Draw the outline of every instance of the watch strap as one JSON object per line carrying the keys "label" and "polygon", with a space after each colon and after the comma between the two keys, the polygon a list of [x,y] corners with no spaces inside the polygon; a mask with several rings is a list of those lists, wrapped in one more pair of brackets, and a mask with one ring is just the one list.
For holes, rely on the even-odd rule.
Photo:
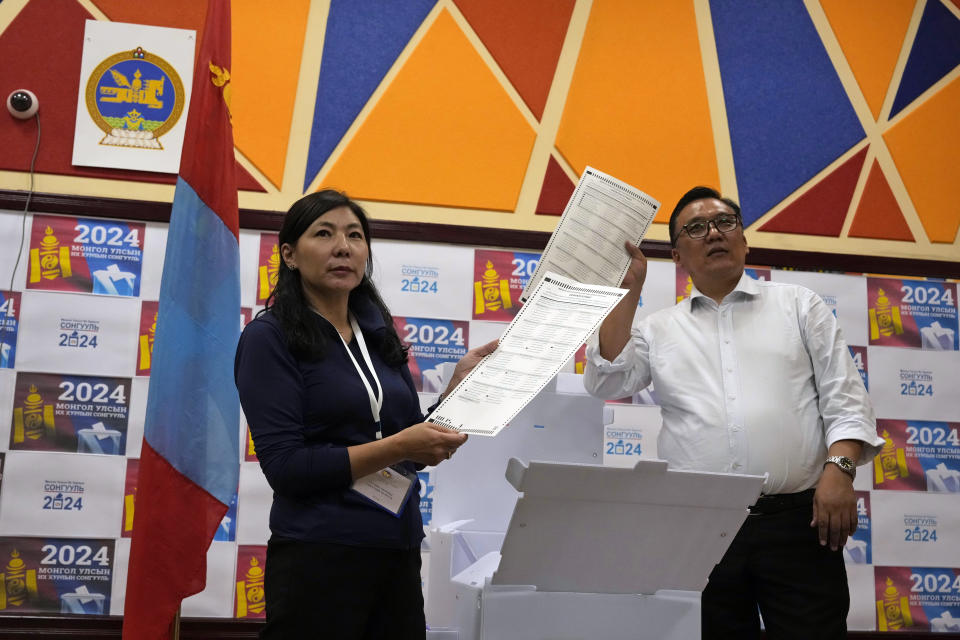
{"label": "watch strap", "polygon": [[852,478],[855,478],[856,474],[856,467],[855,463],[851,458],[844,456],[828,456],[823,464],[833,463],[842,471],[847,474]]}

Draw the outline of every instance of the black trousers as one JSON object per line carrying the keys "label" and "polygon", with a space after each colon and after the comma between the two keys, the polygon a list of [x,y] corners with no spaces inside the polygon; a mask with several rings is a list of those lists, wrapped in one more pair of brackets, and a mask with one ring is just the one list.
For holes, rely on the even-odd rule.
{"label": "black trousers", "polygon": [[272,540],[268,543],[265,576],[266,624],[260,635],[261,640],[308,640],[317,639],[360,640],[375,639],[424,640],[426,631],[420,573],[421,559],[419,548],[410,550],[381,549],[324,543],[308,543]]}
{"label": "black trousers", "polygon": [[817,531],[809,526],[812,516],[812,503],[807,503],[749,515],[722,560],[712,571],[701,602],[703,640],[732,639],[740,640],[761,638],[758,608],[769,640],[809,639],[826,640],[846,637],[846,620],[849,604],[847,578],[841,550],[831,551],[828,546],[820,546]]}

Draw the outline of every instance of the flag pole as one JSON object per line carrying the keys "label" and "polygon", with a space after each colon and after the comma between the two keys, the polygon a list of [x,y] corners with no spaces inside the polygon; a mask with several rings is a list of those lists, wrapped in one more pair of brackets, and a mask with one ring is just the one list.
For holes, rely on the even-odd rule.
{"label": "flag pole", "polygon": [[180,631],[181,609],[182,608],[178,607],[175,614],[174,618],[171,624],[170,633],[170,640],[180,640]]}

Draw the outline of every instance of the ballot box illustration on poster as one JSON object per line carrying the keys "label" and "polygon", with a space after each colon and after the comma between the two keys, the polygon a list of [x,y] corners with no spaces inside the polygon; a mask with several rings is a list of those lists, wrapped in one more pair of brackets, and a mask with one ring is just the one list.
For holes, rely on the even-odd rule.
{"label": "ballot box illustration on poster", "polygon": [[13,291],[0,291],[0,368],[14,369],[16,362],[16,354],[20,311],[21,293]]}
{"label": "ballot box illustration on poster", "polygon": [[14,405],[9,443],[11,450],[51,451],[121,455],[125,454],[129,409],[128,403],[130,379],[18,372],[15,384]]}
{"label": "ballot box illustration on poster", "polygon": [[958,349],[958,317],[956,284],[938,281],[888,278],[868,278],[868,324],[870,345],[909,347],[941,351],[954,351]]}
{"label": "ballot box illustration on poster", "polygon": [[954,493],[960,495],[960,423],[924,421],[912,421],[879,419],[877,423],[878,432],[886,441],[881,451],[874,459],[874,488]]}
{"label": "ballot box illustration on poster", "polygon": [[473,320],[510,321],[515,316],[521,305],[520,296],[538,266],[540,254],[508,251],[477,249],[474,254],[473,303]]}
{"label": "ballot box illustration on poster", "polygon": [[110,613],[114,559],[114,539],[82,539],[5,537],[0,539],[0,564],[3,568],[0,589],[0,614],[61,613],[76,615],[102,615]]}
{"label": "ballot box illustration on poster", "polygon": [[38,214],[34,216],[30,238],[27,283],[27,289],[49,290],[135,297],[139,295],[144,243],[144,223],[102,220]]}
{"label": "ballot box illustration on poster", "polygon": [[870,491],[855,491],[857,515],[857,530],[848,538],[843,550],[844,561],[848,564],[872,564],[872,557],[870,505]]}
{"label": "ballot box illustration on poster", "polygon": [[438,393],[443,392],[457,362],[466,354],[469,340],[469,322],[405,317],[394,317],[394,324],[399,337],[408,348],[408,366],[417,392]]}

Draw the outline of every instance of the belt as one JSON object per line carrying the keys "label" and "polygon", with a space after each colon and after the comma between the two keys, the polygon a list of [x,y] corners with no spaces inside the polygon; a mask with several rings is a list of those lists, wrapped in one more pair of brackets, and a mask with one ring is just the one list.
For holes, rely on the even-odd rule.
{"label": "belt", "polygon": [[804,491],[796,493],[776,494],[762,494],[754,505],[749,506],[750,515],[758,515],[771,514],[799,507],[808,506],[812,504],[815,491],[815,488],[811,488]]}

